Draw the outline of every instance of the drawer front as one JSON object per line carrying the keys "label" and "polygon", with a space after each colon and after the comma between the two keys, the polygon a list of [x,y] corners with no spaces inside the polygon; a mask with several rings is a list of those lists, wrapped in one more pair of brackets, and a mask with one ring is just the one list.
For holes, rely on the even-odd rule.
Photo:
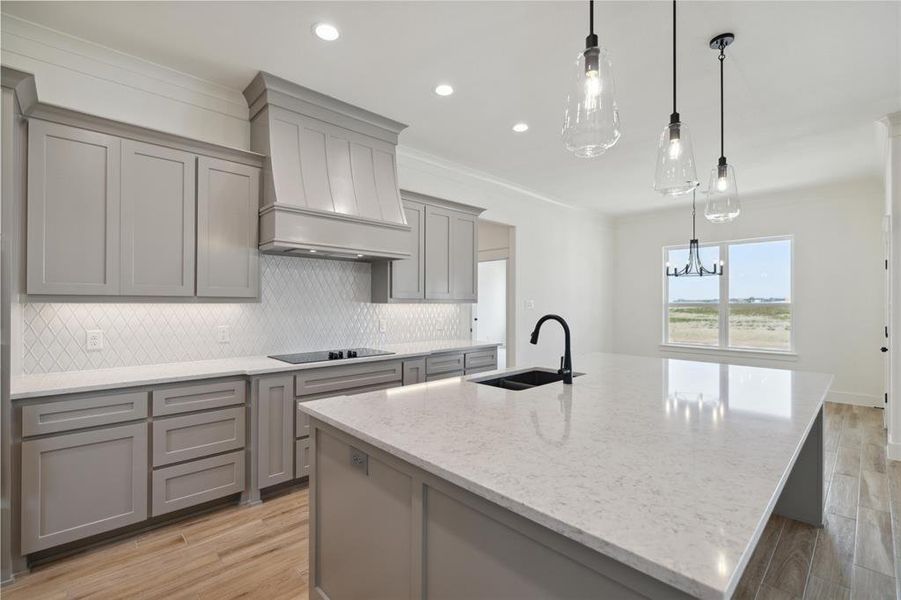
{"label": "drawer front", "polygon": [[469,352],[465,353],[465,368],[468,372],[471,369],[484,369],[487,367],[496,368],[497,360],[497,349],[491,349]]}
{"label": "drawer front", "polygon": [[403,363],[403,385],[411,385],[424,382],[426,375],[426,361],[423,357],[422,359],[410,360],[405,360]]}
{"label": "drawer front", "polygon": [[245,380],[205,383],[173,388],[153,390],[153,415],[158,416],[175,414],[242,404],[245,400]]}
{"label": "drawer front", "polygon": [[243,491],[245,486],[245,458],[243,450],[219,456],[193,461],[184,464],[167,467],[155,470],[152,476],[152,515],[156,516]]}
{"label": "drawer front", "polygon": [[309,415],[299,410],[295,410],[295,437],[299,438],[309,436],[310,434],[310,420]]}
{"label": "drawer front", "polygon": [[467,369],[465,371],[465,375],[472,375],[480,373],[492,371],[496,369],[496,365],[492,365],[486,367]]}
{"label": "drawer front", "polygon": [[295,441],[295,477],[297,478],[311,475],[310,474],[311,444],[309,438]]}
{"label": "drawer front", "polygon": [[217,411],[160,419],[153,422],[153,466],[159,466],[181,461],[194,459],[244,447],[245,443],[245,408],[241,406]]}
{"label": "drawer front", "polygon": [[455,377],[463,376],[465,371],[461,370],[435,374],[427,376],[426,381],[429,382],[444,379]]}
{"label": "drawer front", "polygon": [[380,361],[355,365],[346,365],[313,369],[299,373],[295,377],[295,393],[298,397],[329,394],[334,395],[341,395],[356,388],[369,388],[394,383],[400,385],[402,381],[402,361]]}
{"label": "drawer front", "polygon": [[130,392],[109,395],[58,400],[54,402],[26,405],[22,407],[22,435],[25,437],[73,430],[95,426],[124,422],[145,418],[147,413],[148,392]]}
{"label": "drawer front", "polygon": [[426,373],[430,376],[436,374],[459,371],[461,375],[464,368],[464,357],[463,353],[450,353],[427,357],[426,361],[427,367]]}

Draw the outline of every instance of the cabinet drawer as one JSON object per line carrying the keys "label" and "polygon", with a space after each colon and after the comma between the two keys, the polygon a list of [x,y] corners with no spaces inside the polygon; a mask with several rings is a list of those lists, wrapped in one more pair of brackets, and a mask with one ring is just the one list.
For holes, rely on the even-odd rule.
{"label": "cabinet drawer", "polygon": [[466,369],[465,371],[465,375],[472,375],[480,373],[492,371],[496,369],[496,365],[487,366],[478,368]]}
{"label": "cabinet drawer", "polygon": [[110,395],[69,399],[62,399],[51,402],[22,406],[22,433],[23,437],[60,432],[145,418],[147,414],[147,392],[130,392]]}
{"label": "cabinet drawer", "polygon": [[310,438],[295,441],[295,477],[297,478],[307,476],[310,474],[310,453],[311,447]]}
{"label": "cabinet drawer", "polygon": [[241,406],[224,410],[160,419],[153,422],[153,465],[158,466],[186,460],[194,459],[244,447],[245,441],[245,408]]}
{"label": "cabinet drawer", "polygon": [[243,491],[245,486],[245,458],[243,450],[219,456],[203,459],[155,470],[152,476],[152,514],[156,516]]}
{"label": "cabinet drawer", "polygon": [[455,377],[463,376],[465,372],[461,369],[456,371],[445,372],[427,376],[426,381],[429,382],[444,379]]}
{"label": "cabinet drawer", "polygon": [[464,357],[463,353],[451,353],[432,356],[427,357],[426,362],[427,367],[426,372],[429,376],[436,374],[459,371],[461,375],[464,368]]}
{"label": "cabinet drawer", "polygon": [[198,384],[187,386],[154,390],[152,394],[153,398],[153,414],[157,416],[182,413],[241,404],[245,402],[245,380],[230,381]]}
{"label": "cabinet drawer", "polygon": [[313,369],[295,375],[295,392],[297,397],[328,394],[341,395],[357,388],[371,388],[393,383],[400,385],[402,381],[402,361],[380,361],[355,365],[346,365]]}
{"label": "cabinet drawer", "polygon": [[487,367],[496,368],[497,360],[497,349],[491,349],[489,350],[482,350],[465,353],[465,368],[468,372],[471,369],[484,369]]}

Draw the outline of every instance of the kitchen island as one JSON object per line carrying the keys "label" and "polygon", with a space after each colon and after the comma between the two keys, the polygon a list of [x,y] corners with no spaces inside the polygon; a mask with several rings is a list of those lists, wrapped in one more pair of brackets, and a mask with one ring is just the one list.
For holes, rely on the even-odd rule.
{"label": "kitchen island", "polygon": [[486,376],[453,379],[359,395],[311,401],[298,406],[313,419],[313,455],[311,482],[310,583],[312,596],[338,600],[351,597],[432,598],[617,597],[726,598],[731,595],[772,512],[821,526],[823,515],[823,465],[822,406],[833,377],[825,374],[597,353],[575,358],[575,370],[583,373],[569,387],[560,382],[517,391],[479,384]]}

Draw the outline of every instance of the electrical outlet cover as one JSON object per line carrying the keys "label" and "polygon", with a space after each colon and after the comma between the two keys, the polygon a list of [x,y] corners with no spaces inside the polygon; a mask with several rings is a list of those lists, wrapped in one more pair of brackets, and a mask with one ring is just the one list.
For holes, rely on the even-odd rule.
{"label": "electrical outlet cover", "polygon": [[218,343],[225,344],[230,342],[230,333],[228,325],[220,325],[216,327],[217,341]]}
{"label": "electrical outlet cover", "polygon": [[85,349],[88,351],[98,351],[103,349],[103,330],[86,330],[86,336]]}

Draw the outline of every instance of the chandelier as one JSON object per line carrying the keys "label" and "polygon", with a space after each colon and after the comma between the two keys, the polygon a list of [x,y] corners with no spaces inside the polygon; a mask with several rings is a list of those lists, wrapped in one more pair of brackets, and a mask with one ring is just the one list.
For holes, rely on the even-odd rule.
{"label": "chandelier", "polygon": [[693,276],[700,277],[713,275],[720,276],[723,274],[723,261],[714,264],[712,269],[706,268],[702,263],[699,254],[699,242],[696,235],[696,204],[695,197],[696,191],[692,191],[692,238],[689,245],[689,255],[688,260],[683,268],[671,267],[669,262],[666,263],[666,272],[667,276],[674,277]]}

